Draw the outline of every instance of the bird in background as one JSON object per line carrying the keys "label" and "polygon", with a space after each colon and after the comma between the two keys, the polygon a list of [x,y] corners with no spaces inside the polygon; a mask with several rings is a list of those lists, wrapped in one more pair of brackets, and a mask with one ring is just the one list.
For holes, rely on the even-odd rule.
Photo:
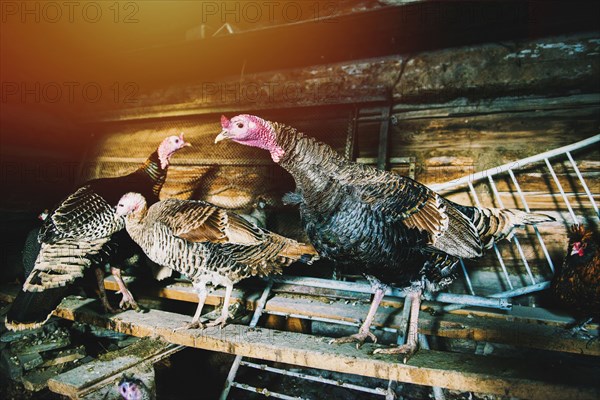
{"label": "bird in background", "polygon": [[267,222],[267,207],[268,203],[262,196],[258,196],[252,204],[252,208],[249,213],[240,213],[239,215],[243,218],[261,228],[266,228]]}
{"label": "bird in background", "polygon": [[598,232],[580,225],[574,225],[569,229],[567,252],[563,262],[557,269],[551,283],[550,292],[560,305],[576,316],[576,321],[572,326],[574,332],[584,329],[584,325],[595,319],[600,321],[600,240]]}
{"label": "bird in background", "polygon": [[[122,195],[131,190],[135,190],[146,195],[150,202],[156,202],[165,180],[171,157],[179,150],[190,145],[181,134],[165,138],[147,160],[132,173],[119,177],[95,179],[85,183],[63,199],[49,214],[40,229],[37,239],[41,246],[31,273],[27,276],[22,289],[17,295],[6,317],[6,326],[13,331],[38,327],[45,322],[67,293],[70,286],[92,265],[103,265],[117,251],[118,241],[113,239],[113,235],[124,228],[124,220],[115,216],[114,206]],[[119,269],[111,270],[116,279],[123,297],[120,305],[140,309],[120,276]],[[102,291],[104,274],[96,269],[99,287]]]}
{"label": "bird in background", "polygon": [[129,375],[123,374],[122,378],[119,380],[117,388],[120,395],[122,399],[127,400],[152,400],[156,398],[154,391],[150,388],[140,379],[135,377],[133,374]]}
{"label": "bird in background", "polygon": [[170,199],[161,201],[149,207],[144,196],[138,193],[127,193],[118,202],[115,215],[125,217],[126,230],[134,241],[141,247],[150,259],[160,265],[168,267],[189,277],[198,293],[198,306],[191,322],[180,329],[205,328],[199,319],[207,296],[207,284],[224,286],[226,290],[221,316],[205,326],[226,326],[230,301],[234,283],[251,276],[265,276],[282,273],[282,268],[297,260],[309,264],[319,257],[312,245],[305,244],[283,237],[251,223],[235,213],[203,201]]}
{"label": "bird in background", "polygon": [[374,293],[370,309],[358,333],[348,337],[336,339],[334,343],[356,342],[359,347],[368,337],[375,342],[377,338],[370,331],[374,316],[388,286],[392,284],[405,289],[411,308],[406,344],[395,348],[377,348],[376,353],[403,354],[405,363],[418,347],[418,315],[423,291],[431,292],[447,286],[455,277],[456,265],[460,257],[470,259],[479,257],[498,240],[512,238],[514,227],[551,221],[552,217],[537,213],[528,213],[515,209],[482,208],[459,205],[442,197],[427,187],[409,178],[347,160],[326,144],[306,136],[291,126],[265,120],[254,115],[242,114],[229,119],[221,117],[222,132],[215,138],[215,143],[228,139],[241,144],[268,150],[273,161],[292,174],[296,184],[296,192],[284,196],[284,202],[299,205],[302,224],[311,242],[322,257],[335,261],[339,265],[358,266],[371,283]]}
{"label": "bird in background", "polygon": [[41,245],[38,240],[38,237],[41,226],[48,216],[49,212],[49,209],[45,209],[36,217],[40,221],[40,225],[33,228],[28,232],[23,248],[22,253],[22,262],[24,269],[24,277],[27,278],[27,277],[33,269],[36,260],[38,255],[41,248]]}

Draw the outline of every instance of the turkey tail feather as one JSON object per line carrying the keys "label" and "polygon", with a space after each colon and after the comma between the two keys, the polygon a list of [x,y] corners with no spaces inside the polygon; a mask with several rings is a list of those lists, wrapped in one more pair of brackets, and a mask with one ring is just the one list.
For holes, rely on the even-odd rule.
{"label": "turkey tail feather", "polygon": [[56,287],[58,288],[47,289],[42,292],[32,292],[20,291],[11,306],[6,316],[5,324],[8,329],[14,331],[37,328],[43,325],[50,317],[52,313],[61,302],[68,290],[68,287]]}
{"label": "turkey tail feather", "polygon": [[435,247],[443,251],[456,257],[471,258],[480,257],[483,252],[483,248],[478,229],[458,210],[451,206],[447,206],[446,210],[449,220],[447,231],[436,240]]}
{"label": "turkey tail feather", "polygon": [[27,278],[23,286],[24,290],[30,292],[41,292],[46,290],[63,286],[71,283],[76,279],[82,277],[85,269],[91,265],[90,257],[101,254],[103,246],[108,242],[109,238],[102,238],[91,241],[87,241],[71,239],[65,239],[59,242],[52,244],[44,243],[38,256],[33,270]]}
{"label": "turkey tail feather", "polygon": [[312,264],[312,262],[318,259],[318,254],[312,245],[308,244],[301,243],[290,240],[279,253],[280,256],[287,258],[293,261],[300,261],[307,264]]}
{"label": "turkey tail feather", "polygon": [[510,240],[514,234],[515,228],[535,224],[555,221],[555,218],[545,214],[537,213],[530,213],[515,209],[479,208],[475,208],[475,212],[473,218],[473,222],[486,248],[490,248],[494,242],[504,239]]}

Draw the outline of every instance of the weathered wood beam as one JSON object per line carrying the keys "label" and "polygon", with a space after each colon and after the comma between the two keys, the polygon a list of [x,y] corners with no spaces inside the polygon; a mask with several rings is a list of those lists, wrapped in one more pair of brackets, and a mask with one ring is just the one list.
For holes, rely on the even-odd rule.
{"label": "weathered wood beam", "polygon": [[[420,317],[419,331],[424,334],[456,339],[468,339],[478,341],[485,341],[548,350],[600,356],[600,341],[590,342],[584,339],[572,336],[565,326],[572,321],[555,317],[550,320],[530,317],[522,318],[516,313],[486,312],[476,317],[460,312],[448,313],[432,316],[426,310],[432,307],[431,303],[425,302]],[[355,323],[358,328],[369,307],[369,296],[359,296],[355,293],[344,292],[345,299],[337,300],[335,292],[322,292],[320,299],[315,291],[310,295],[302,294],[303,287],[289,287],[292,285],[284,285],[276,290],[296,290],[291,296],[281,292],[269,299],[265,306],[265,313],[273,312],[287,315],[300,316],[310,319],[315,317],[339,321]],[[398,329],[401,323],[400,310],[402,306],[401,298],[386,298],[377,312],[373,326]],[[170,285],[154,294],[164,298],[197,303],[197,295],[191,286]],[[261,291],[245,292],[237,289],[232,296],[232,302],[243,302],[247,309],[253,310]],[[224,290],[218,290],[211,293],[207,298],[206,304],[216,306],[222,305]],[[109,290],[119,290],[115,281],[110,277],[105,280],[105,287]],[[351,295],[355,295],[354,300],[348,300]],[[598,328],[594,325],[591,329]]]}
{"label": "weathered wood beam", "polygon": [[388,162],[389,145],[390,123],[390,106],[384,106],[382,109],[381,122],[379,136],[378,156],[377,161],[377,168],[380,170],[387,170]]}
{"label": "weathered wood beam", "polygon": [[[437,103],[462,97],[476,99],[515,96],[552,96],[568,94],[573,91],[588,93],[598,92],[600,88],[597,77],[600,72],[600,37],[596,32],[499,44],[494,43],[418,53],[411,56],[397,55],[265,72],[244,75],[243,79],[201,81],[155,89],[152,93],[140,94],[134,107],[124,108],[90,116],[91,120],[103,120],[107,121],[156,118],[290,107],[361,103],[386,102],[391,92],[395,103]],[[405,62],[402,77],[398,78]]]}
{"label": "weathered wood beam", "polygon": [[189,330],[173,331],[190,320],[188,316],[154,310],[144,314],[128,311],[109,318],[96,313],[87,306],[93,301],[73,298],[66,298],[57,309],[57,315],[63,318],[93,324],[140,337],[156,336],[175,344],[234,354],[265,360],[321,369],[430,386],[434,385],[459,390],[498,394],[531,399],[594,399],[600,396],[600,386],[594,378],[595,368],[567,363],[555,366],[541,360],[530,359],[518,360],[445,352],[421,350],[410,361],[408,365],[399,363],[396,357],[371,355],[374,345],[366,345],[358,350],[353,345],[331,346],[326,343],[326,338],[309,335],[235,325],[229,325],[222,329]]}
{"label": "weathered wood beam", "polygon": [[51,391],[72,398],[80,398],[120,379],[124,372],[135,366],[142,364],[152,364],[171,355],[184,348],[161,340],[151,339],[146,339],[137,342],[125,348],[107,354],[99,359],[68,371],[53,378],[48,381],[48,386]]}

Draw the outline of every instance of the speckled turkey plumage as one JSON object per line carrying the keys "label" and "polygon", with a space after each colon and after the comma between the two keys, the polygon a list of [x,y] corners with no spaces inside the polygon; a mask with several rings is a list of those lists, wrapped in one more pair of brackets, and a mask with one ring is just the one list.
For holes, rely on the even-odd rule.
{"label": "speckled turkey plumage", "polygon": [[124,220],[114,215],[114,206],[123,194],[131,190],[136,190],[144,194],[152,204],[158,200],[158,195],[166,176],[167,168],[162,168],[158,153],[156,150],[137,170],[125,176],[91,180],[61,201],[45,220],[39,232],[38,238],[41,248],[32,271],[29,275],[7,314],[6,326],[15,330],[31,328],[44,323],[66,294],[68,286],[81,277],[92,264],[100,264],[106,261],[119,243],[110,240],[113,234],[124,228]]}
{"label": "speckled turkey plumage", "polygon": [[[132,192],[121,199],[117,208],[128,205],[131,201],[139,203],[135,210],[126,212],[126,229],[132,238],[144,251],[151,260],[186,275],[203,292],[207,283],[229,287],[243,279],[252,276],[265,276],[281,273],[283,267],[297,260],[309,263],[318,256],[312,246],[303,244],[260,228],[234,213],[202,201],[169,199],[157,203],[147,208],[142,198]],[[202,298],[199,303],[199,310],[203,305]]]}
{"label": "speckled turkey plumage", "polygon": [[171,268],[187,276],[194,281],[205,279],[210,283],[211,277],[223,276],[235,283],[250,276],[264,276],[281,273],[281,268],[303,257],[308,257],[307,261],[316,256],[312,247],[278,235],[252,224],[234,213],[202,201],[189,200],[167,199],[150,207],[145,214],[140,215],[132,214],[126,221],[127,230],[131,236],[154,262]]}

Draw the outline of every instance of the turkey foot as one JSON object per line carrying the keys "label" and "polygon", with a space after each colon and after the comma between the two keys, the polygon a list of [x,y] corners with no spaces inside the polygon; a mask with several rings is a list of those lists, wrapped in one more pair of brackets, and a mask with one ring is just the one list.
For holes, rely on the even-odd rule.
{"label": "turkey foot", "polygon": [[594,336],[590,334],[585,326],[591,322],[592,322],[593,318],[579,320],[567,326],[567,328],[573,337],[581,338],[586,340],[590,340],[594,338]]}
{"label": "turkey foot", "polygon": [[100,299],[102,303],[105,313],[115,314],[121,311],[121,310],[113,308],[108,301],[109,300],[105,297],[107,296],[100,296]]}
{"label": "turkey foot", "polygon": [[422,290],[418,289],[407,295],[407,299],[410,299],[410,311],[407,338],[406,344],[397,347],[376,349],[373,354],[404,354],[403,363],[406,363],[418,349],[418,321],[421,299]]}
{"label": "turkey foot", "polygon": [[117,268],[111,267],[111,273],[115,279],[119,287],[119,291],[117,291],[117,294],[121,294],[122,298],[118,306],[123,310],[132,309],[138,312],[147,310],[140,307],[135,300],[132,294],[128,289],[126,285],[121,276],[121,271]]}
{"label": "turkey foot", "polygon": [[187,323],[182,326],[178,328],[173,329],[173,332],[182,331],[180,330],[199,329],[203,329],[207,326],[202,323],[198,321],[192,321],[189,323]]}
{"label": "turkey foot", "polygon": [[382,348],[374,350],[373,354],[404,354],[403,363],[405,363],[415,354],[418,349],[417,343],[408,343],[401,346],[388,348]]}
{"label": "turkey foot", "polygon": [[225,317],[223,315],[212,321],[207,323],[206,326],[207,327],[219,326],[221,329],[226,326],[227,317]]}
{"label": "turkey foot", "polygon": [[198,285],[196,289],[198,294],[198,305],[195,313],[190,323],[188,323],[181,327],[173,329],[173,333],[180,330],[195,329],[204,329],[205,325],[199,322],[202,310],[206,300],[207,294],[205,283],[201,281]]}
{"label": "turkey foot", "polygon": [[378,342],[376,336],[369,330],[372,323],[378,307],[384,296],[384,292],[387,287],[374,278],[369,276],[367,276],[375,290],[373,298],[368,314],[360,328],[358,333],[349,336],[331,340],[328,344],[336,344],[357,342],[356,348],[359,349],[367,338],[370,338],[374,343]]}
{"label": "turkey foot", "polygon": [[229,308],[231,295],[233,287],[233,284],[229,283],[224,284],[226,291],[221,312],[221,316],[211,322],[207,323],[207,326],[218,326],[222,329],[226,324],[226,322],[229,316]]}
{"label": "turkey foot", "polygon": [[358,333],[348,336],[330,340],[328,344],[339,344],[356,342],[356,348],[359,349],[363,344],[368,337],[375,343],[377,342],[377,338],[374,334],[369,331],[359,331]]}
{"label": "turkey foot", "polygon": [[123,296],[119,304],[119,307],[123,310],[131,309],[136,311],[139,312],[146,311],[144,308],[140,307],[133,297],[133,296],[130,291],[125,288],[124,290],[119,290],[117,293],[122,295]]}

